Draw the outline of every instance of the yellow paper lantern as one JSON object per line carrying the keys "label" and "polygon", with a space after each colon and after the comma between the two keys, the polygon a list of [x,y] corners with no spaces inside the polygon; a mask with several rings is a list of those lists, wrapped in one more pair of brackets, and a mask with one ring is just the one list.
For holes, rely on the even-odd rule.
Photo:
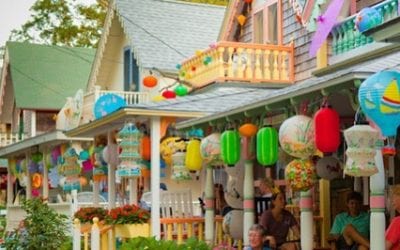
{"label": "yellow paper lantern", "polygon": [[246,21],[246,17],[243,15],[239,15],[237,18],[237,20],[241,27],[242,26],[244,25]]}
{"label": "yellow paper lantern", "polygon": [[150,99],[154,102],[159,102],[167,99],[161,95],[157,95],[151,98],[153,99]]}
{"label": "yellow paper lantern", "polygon": [[200,149],[200,140],[196,138],[189,140],[187,147],[187,150],[185,162],[186,167],[191,171],[197,171],[201,170],[202,164],[202,159]]}

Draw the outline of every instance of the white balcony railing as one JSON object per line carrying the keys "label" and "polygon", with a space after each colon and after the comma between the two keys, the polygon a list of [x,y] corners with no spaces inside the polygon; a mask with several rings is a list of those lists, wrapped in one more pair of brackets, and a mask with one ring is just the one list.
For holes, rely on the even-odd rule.
{"label": "white balcony railing", "polygon": [[24,139],[25,137],[25,135],[24,134],[14,133],[2,133],[4,132],[0,133],[0,147],[4,147],[9,145],[20,141]]}

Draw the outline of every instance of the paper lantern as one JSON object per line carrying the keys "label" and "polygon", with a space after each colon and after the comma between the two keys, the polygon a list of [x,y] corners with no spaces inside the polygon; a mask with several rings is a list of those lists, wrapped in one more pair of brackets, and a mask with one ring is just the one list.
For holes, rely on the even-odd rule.
{"label": "paper lantern", "polygon": [[223,162],[229,166],[234,166],[240,159],[240,138],[239,133],[235,130],[231,129],[233,130],[227,130],[222,133],[221,138],[221,154]]}
{"label": "paper lantern", "polygon": [[78,161],[79,156],[74,148],[70,147],[70,148],[66,149],[64,155],[63,154],[64,162],[60,169],[60,173],[63,174],[66,178],[63,186],[63,190],[66,191],[76,190],[80,190],[80,184],[79,175],[81,172],[81,167]]}
{"label": "paper lantern", "polygon": [[239,240],[243,238],[243,210],[234,210],[230,211],[224,216],[222,226],[223,230],[225,234],[230,235],[230,237],[236,240]]}
{"label": "paper lantern", "polygon": [[172,155],[176,152],[181,151],[185,151],[186,149],[186,144],[184,140],[182,138],[178,137],[168,137],[164,139],[163,139],[161,143],[160,144],[160,153],[162,158],[168,166],[172,166]]}
{"label": "paper lantern", "polygon": [[370,176],[378,172],[375,162],[376,147],[376,143],[379,138],[379,132],[368,125],[355,125],[344,131],[344,136],[348,147],[346,151],[347,158],[344,170],[344,173],[351,176]]}
{"label": "paper lantern", "polygon": [[220,140],[221,134],[219,133],[212,133],[206,137],[201,140],[200,149],[201,147],[201,155],[203,159],[206,164],[215,165],[222,165],[221,152]]}
{"label": "paper lantern", "polygon": [[328,106],[326,106],[317,111],[314,117],[315,139],[315,144],[317,149],[324,153],[331,153],[337,151],[340,144],[340,125],[339,114],[335,110]]}
{"label": "paper lantern", "polygon": [[162,93],[163,94],[161,95],[167,99],[171,99],[176,98],[176,93],[170,90],[166,90]]}
{"label": "paper lantern", "polygon": [[157,95],[151,98],[153,99],[150,99],[154,102],[158,102],[166,100],[167,99],[163,96],[161,95]]}
{"label": "paper lantern", "polygon": [[120,163],[120,160],[118,156],[118,145],[114,143],[110,143],[105,147],[104,148],[102,152],[102,155],[105,162],[111,165],[116,166]]}
{"label": "paper lantern", "polygon": [[251,4],[253,0],[244,0],[245,3],[250,4]]}
{"label": "paper lantern", "polygon": [[184,85],[180,84],[174,89],[175,94],[178,96],[186,96],[188,94],[188,90]]}
{"label": "paper lantern", "polygon": [[278,159],[278,134],[275,128],[274,128],[270,126],[267,126],[260,129],[257,134],[256,146],[257,148],[257,160],[261,165],[268,166],[275,164]]}
{"label": "paper lantern", "polygon": [[201,170],[202,166],[202,159],[200,151],[200,143],[201,143],[200,139],[194,138],[189,141],[187,145],[186,154],[185,164],[187,168],[191,171],[197,171]]}
{"label": "paper lantern", "polygon": [[80,177],[79,178],[81,187],[86,186],[88,183],[88,181],[86,177],[82,176]]}
{"label": "paper lantern", "polygon": [[251,123],[246,123],[239,127],[239,131],[240,135],[247,137],[251,137],[255,135],[257,133],[258,127],[255,125]]}
{"label": "paper lantern", "polygon": [[226,192],[224,193],[224,197],[227,203],[230,207],[238,209],[242,209],[243,207],[243,197],[244,199],[243,190],[243,176],[234,177],[229,175],[228,180],[226,186]]}
{"label": "paper lantern", "polygon": [[188,170],[185,166],[185,162],[186,154],[185,152],[175,152],[172,156],[172,168],[171,179],[175,181],[183,181],[192,180],[192,178]]}
{"label": "paper lantern", "polygon": [[42,176],[38,173],[34,173],[36,174],[33,174],[31,178],[32,178],[32,188],[37,189],[41,187],[42,185]]}
{"label": "paper lantern", "polygon": [[143,80],[143,85],[149,88],[152,88],[156,86],[158,82],[157,78],[152,75],[150,75],[146,76]]}
{"label": "paper lantern", "polygon": [[141,133],[133,123],[128,123],[119,131],[118,135],[121,139],[119,145],[122,149],[121,153],[119,154],[119,158],[122,162],[119,164],[116,172],[118,177],[128,177],[133,178],[141,176],[141,167],[140,160],[141,157],[139,153],[139,148]]}
{"label": "paper lantern", "polygon": [[310,189],[314,184],[317,178],[316,171],[313,162],[310,160],[295,159],[288,164],[285,169],[285,178],[288,184],[292,189],[294,191],[306,191]]}
{"label": "paper lantern", "polygon": [[80,160],[84,161],[89,159],[90,157],[89,151],[87,150],[82,150],[79,154],[79,160]]}
{"label": "paper lantern", "polygon": [[358,96],[361,108],[368,118],[370,118],[380,129],[383,136],[388,137],[388,141],[383,150],[383,154],[394,155],[395,153],[395,148],[394,146],[397,129],[400,125],[400,72],[396,71],[381,71],[371,76],[362,83],[358,92]]}
{"label": "paper lantern", "polygon": [[151,141],[149,136],[148,135],[144,135],[141,139],[141,144],[140,151],[142,159],[148,161],[151,159]]}
{"label": "paper lantern", "polygon": [[317,175],[322,178],[328,180],[332,180],[341,176],[342,174],[342,163],[336,158],[332,156],[326,156],[318,160],[316,167]]}
{"label": "paper lantern", "polygon": [[363,32],[367,30],[375,27],[379,25],[383,22],[383,18],[381,12],[376,9],[368,7],[367,8],[363,8],[357,15],[355,19],[355,25],[359,32]]}
{"label": "paper lantern", "polygon": [[312,155],[315,151],[314,134],[314,129],[313,122],[311,118],[303,115],[296,115],[284,121],[281,126],[279,132],[279,141],[281,146],[284,151],[293,156],[298,158],[305,159]]}
{"label": "paper lantern", "polygon": [[241,27],[242,26],[243,26],[246,21],[246,17],[245,16],[241,14],[241,16],[240,14],[237,18],[237,20]]}

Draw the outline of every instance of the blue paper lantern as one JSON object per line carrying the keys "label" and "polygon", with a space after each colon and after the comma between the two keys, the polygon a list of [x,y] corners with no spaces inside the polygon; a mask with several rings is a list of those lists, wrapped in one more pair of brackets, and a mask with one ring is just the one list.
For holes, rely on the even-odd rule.
{"label": "blue paper lantern", "polygon": [[380,128],[383,136],[388,137],[388,144],[386,148],[388,154],[393,154],[394,150],[394,139],[396,135],[398,126],[400,125],[400,72],[396,71],[381,71],[371,76],[362,83],[359,89],[358,96],[362,111]]}
{"label": "blue paper lantern", "polygon": [[118,110],[121,108],[126,106],[126,104],[125,100],[121,97],[115,94],[105,94],[97,99],[94,106],[94,115],[96,119],[98,119]]}
{"label": "blue paper lantern", "polygon": [[383,19],[381,14],[378,10],[371,8],[368,7],[361,10],[356,17],[355,21],[355,25],[357,29],[361,32],[363,32],[367,30],[377,26],[383,22]]}

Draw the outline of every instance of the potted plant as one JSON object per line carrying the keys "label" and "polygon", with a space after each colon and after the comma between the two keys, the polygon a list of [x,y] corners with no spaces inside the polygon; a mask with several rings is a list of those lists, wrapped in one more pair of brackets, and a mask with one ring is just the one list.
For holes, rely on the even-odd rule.
{"label": "potted plant", "polygon": [[179,244],[175,241],[162,240],[158,240],[154,237],[137,237],[124,242],[121,246],[121,250],[137,249],[156,250],[184,250],[188,249],[205,250],[209,250],[211,249],[206,242],[198,240],[192,237],[186,240],[186,242]]}
{"label": "potted plant", "polygon": [[93,218],[97,217],[100,220],[98,221],[102,221],[106,218],[107,214],[107,210],[103,208],[99,207],[82,207],[84,208],[80,208],[79,210],[75,212],[74,217],[80,220],[80,223],[93,223]]}
{"label": "potted plant", "polygon": [[141,236],[147,237],[150,236],[150,224],[149,226],[150,213],[147,211],[133,204],[131,205],[126,205],[112,209],[108,213],[105,219],[107,224],[114,224],[115,234],[117,237],[130,238]]}

